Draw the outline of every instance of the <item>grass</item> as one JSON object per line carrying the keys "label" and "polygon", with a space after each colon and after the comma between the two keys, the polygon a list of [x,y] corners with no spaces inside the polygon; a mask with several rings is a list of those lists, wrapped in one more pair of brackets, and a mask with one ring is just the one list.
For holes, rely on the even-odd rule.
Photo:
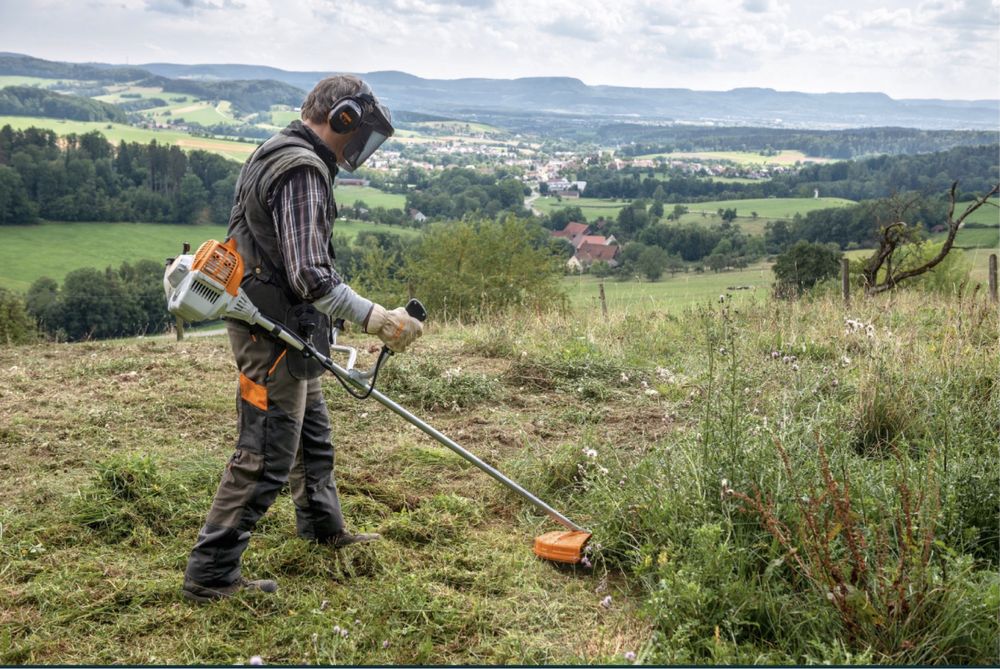
{"label": "grass", "polygon": [[[603,280],[607,304],[611,310],[631,310],[679,313],[688,308],[717,301],[721,295],[730,294],[739,304],[748,301],[762,301],[766,299],[774,278],[767,263],[759,263],[746,269],[718,273],[710,272],[699,274],[692,272],[680,273],[672,277],[665,273],[661,280],[654,282],[633,280],[621,281],[610,278]],[[572,306],[576,309],[600,313],[599,286],[602,280],[589,275],[565,277],[564,284]]]}
{"label": "grass", "polygon": [[823,209],[850,206],[857,203],[853,201],[841,198],[819,197],[821,198],[774,198],[716,201],[692,203],[685,205],[689,207],[691,213],[699,216],[701,212],[714,213],[719,209],[736,208],[738,217],[750,217],[752,212],[756,211],[761,218],[774,219],[791,219],[797,213],[804,215],[811,211]]}
{"label": "grass", "polygon": [[8,75],[2,75],[0,78],[0,88],[11,86],[28,86],[47,87],[60,84],[65,81],[61,79],[55,79],[26,76]]}
{"label": "grass", "polygon": [[[717,223],[721,220],[717,216],[718,209],[736,208],[737,212],[736,223],[749,234],[762,235],[767,222],[775,220],[789,220],[797,213],[804,214],[814,210],[853,205],[853,201],[841,198],[775,198],[715,201],[685,204],[690,210],[679,219],[679,223]],[[600,217],[615,219],[620,211],[629,201],[593,198],[561,199],[546,196],[537,198],[533,203],[534,208],[546,214],[561,208],[579,206],[587,219],[592,221]],[[665,206],[665,214],[670,214],[673,204]],[[752,212],[757,212],[757,218],[752,218]]]}
{"label": "grass", "polygon": [[[0,226],[0,286],[24,292],[39,276],[48,276],[59,281],[70,271],[83,267],[103,268],[143,259],[161,260],[179,254],[182,242],[190,242],[194,248],[207,239],[224,239],[226,232],[225,226],[199,226],[141,223],[45,223],[34,226]],[[387,231],[404,235],[414,235],[416,231],[357,221],[337,221],[335,231],[352,238],[360,231]]]}
{"label": "grass", "polygon": [[[383,541],[336,554],[295,538],[292,501],[282,494],[254,533],[244,564],[247,575],[279,579],[276,596],[248,593],[210,607],[186,604],[177,593],[185,561],[235,437],[234,370],[224,336],[175,341],[139,340],[0,348],[0,467],[9,501],[0,512],[0,664],[244,664],[255,654],[269,663],[376,664],[622,664],[628,651],[645,664],[995,664],[1000,581],[996,571],[997,458],[995,448],[997,313],[982,294],[964,299],[906,291],[850,304],[817,296],[794,302],[758,300],[659,310],[614,301],[608,319],[589,307],[565,315],[524,313],[471,325],[430,321],[423,340],[388,362],[382,387],[438,427],[594,532],[591,568],[562,569],[540,562],[530,552],[531,538],[552,525],[477,470],[374,403],[350,400],[330,377],[322,381],[336,433],[338,485],[350,526],[383,531]],[[373,340],[353,334],[346,341],[366,347]]]}
{"label": "grass", "polygon": [[817,163],[834,162],[834,160],[807,156],[800,151],[790,150],[783,150],[772,156],[763,156],[756,152],[724,151],[681,152],[665,153],[659,153],[636,156],[636,159],[653,159],[657,158],[713,161],[727,161],[747,166],[762,165],[774,165],[789,166],[799,162],[810,162]]}
{"label": "grass", "polygon": [[24,129],[30,127],[48,128],[55,131],[61,136],[74,133],[81,134],[95,130],[101,132],[110,142],[117,143],[121,141],[145,143],[155,140],[160,144],[176,145],[185,150],[199,149],[222,155],[233,160],[244,161],[255,148],[256,144],[209,138],[196,137],[180,131],[148,129],[114,123],[73,121],[32,117],[12,116],[0,116],[0,127],[10,124],[14,129]]}
{"label": "grass", "polygon": [[587,219],[591,221],[600,217],[613,218],[617,217],[619,211],[629,203],[624,200],[615,200],[583,197],[570,199],[557,199],[553,196],[543,196],[538,198],[533,202],[533,206],[543,213],[548,214],[555,210],[570,207],[580,207]]}
{"label": "grass", "polygon": [[336,187],[335,196],[342,206],[352,206],[358,200],[363,202],[370,208],[379,207],[404,209],[406,196],[394,193],[388,193],[371,187],[357,186],[347,186],[341,185]]}

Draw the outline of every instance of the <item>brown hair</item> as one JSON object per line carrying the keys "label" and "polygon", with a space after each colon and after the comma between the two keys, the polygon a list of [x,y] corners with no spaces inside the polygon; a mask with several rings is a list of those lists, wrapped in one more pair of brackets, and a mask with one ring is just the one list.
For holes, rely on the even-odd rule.
{"label": "brown hair", "polygon": [[327,77],[318,82],[306,97],[301,107],[301,119],[320,123],[326,123],[329,112],[335,102],[344,97],[357,93],[362,87],[362,82],[357,76],[343,74]]}

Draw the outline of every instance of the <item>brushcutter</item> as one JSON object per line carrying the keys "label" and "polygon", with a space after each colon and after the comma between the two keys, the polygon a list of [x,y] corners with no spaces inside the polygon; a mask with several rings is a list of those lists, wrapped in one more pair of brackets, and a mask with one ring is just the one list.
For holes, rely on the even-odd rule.
{"label": "brushcutter", "polygon": [[[578,525],[521,486],[391,399],[374,388],[378,370],[391,351],[384,346],[375,365],[367,371],[356,370],[357,349],[336,343],[336,327],[332,331],[330,350],[347,355],[346,366],[341,366],[290,330],[260,312],[240,286],[244,271],[243,260],[237,251],[235,238],[223,243],[212,240],[204,242],[193,256],[186,253],[172,260],[165,271],[164,284],[168,297],[168,310],[176,316],[188,321],[201,321],[222,318],[236,319],[261,328],[272,337],[316,360],[337,378],[351,395],[360,399],[371,397],[396,414],[530,502],[568,530],[550,532],[537,537],[534,542],[534,553],[545,560],[574,564],[581,561],[584,547],[592,534]],[[427,312],[418,300],[410,300],[405,309],[411,316],[423,322]]]}

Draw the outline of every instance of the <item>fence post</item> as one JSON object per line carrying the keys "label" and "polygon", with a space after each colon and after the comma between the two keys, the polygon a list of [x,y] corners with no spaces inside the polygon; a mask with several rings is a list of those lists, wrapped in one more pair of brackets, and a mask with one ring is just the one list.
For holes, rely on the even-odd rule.
{"label": "fence post", "polygon": [[995,304],[1000,300],[998,297],[998,259],[997,254],[990,254],[989,259],[989,288],[991,299]]}
{"label": "fence post", "polygon": [[183,319],[179,317],[175,317],[175,328],[176,340],[179,341],[183,340],[184,336],[184,323]]}
{"label": "fence post", "polygon": [[604,282],[603,281],[599,283],[599,294],[601,305],[603,318],[606,322],[608,318],[608,313],[606,301]]}
{"label": "fence post", "polygon": [[842,294],[845,304],[849,304],[850,300],[850,289],[849,266],[849,260],[846,258],[841,258],[841,272]]}

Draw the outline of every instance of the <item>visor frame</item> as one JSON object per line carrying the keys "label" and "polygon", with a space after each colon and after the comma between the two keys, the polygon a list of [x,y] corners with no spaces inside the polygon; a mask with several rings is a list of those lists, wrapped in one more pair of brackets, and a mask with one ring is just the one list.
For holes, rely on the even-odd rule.
{"label": "visor frame", "polygon": [[343,159],[338,163],[343,170],[350,172],[354,172],[390,137],[394,134],[395,130],[391,122],[391,112],[376,99],[370,88],[366,86],[362,92],[352,97],[362,103],[364,112],[359,127],[354,131],[354,135],[343,148]]}

